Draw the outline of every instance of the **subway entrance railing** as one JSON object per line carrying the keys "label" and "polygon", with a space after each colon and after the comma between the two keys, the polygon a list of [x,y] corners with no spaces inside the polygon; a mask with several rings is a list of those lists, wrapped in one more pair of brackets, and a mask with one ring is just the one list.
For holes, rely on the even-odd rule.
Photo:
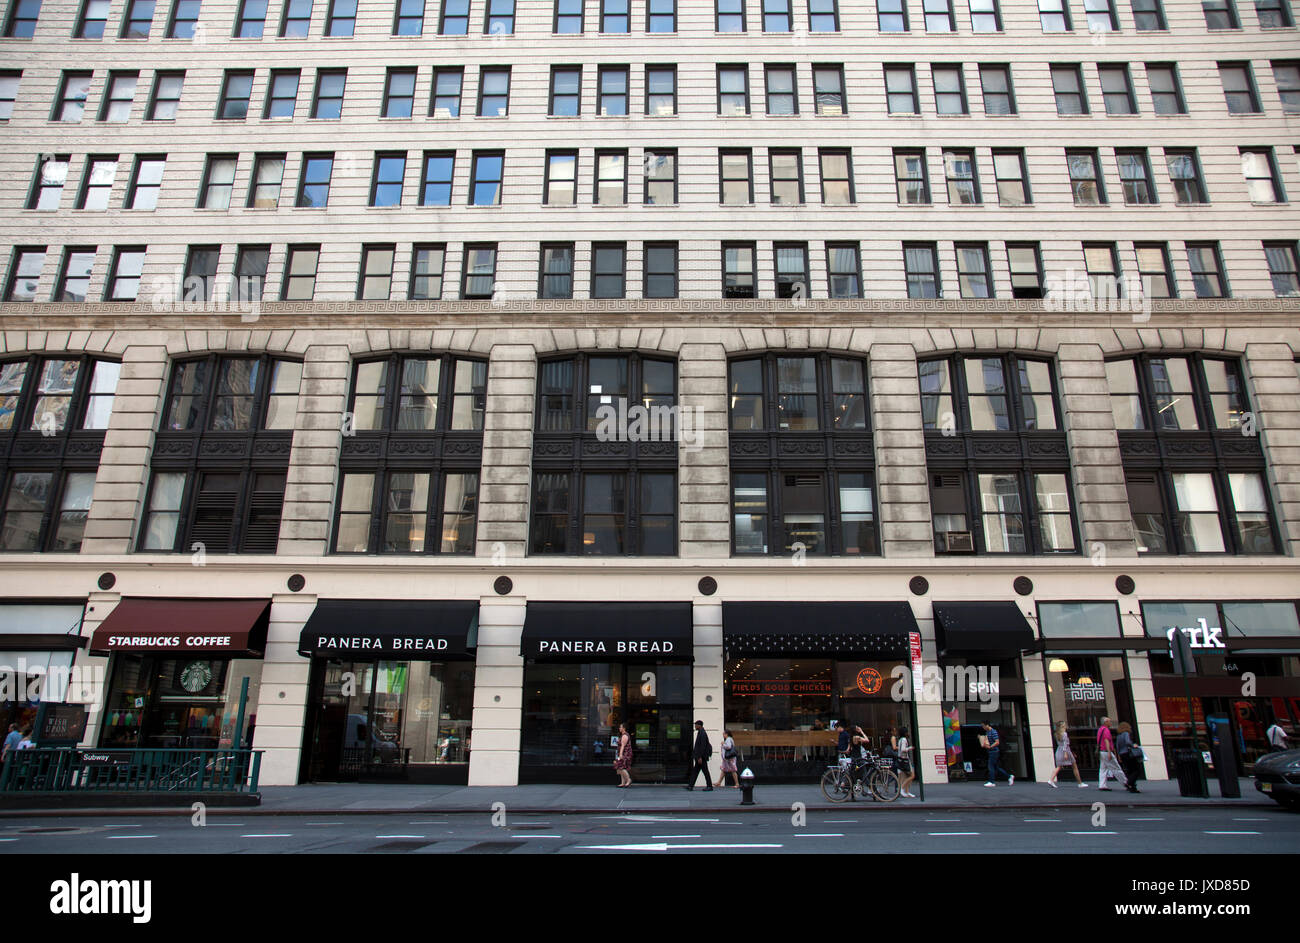
{"label": "subway entrance railing", "polygon": [[35,748],[9,751],[0,774],[0,793],[165,793],[256,794],[262,751],[245,749],[209,750],[164,749],[101,750],[68,748]]}

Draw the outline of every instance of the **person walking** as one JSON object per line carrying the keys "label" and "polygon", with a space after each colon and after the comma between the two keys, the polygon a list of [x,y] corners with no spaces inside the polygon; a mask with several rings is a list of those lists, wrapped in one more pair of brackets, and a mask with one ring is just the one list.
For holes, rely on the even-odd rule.
{"label": "person walking", "polygon": [[[1289,749],[1289,737],[1275,718],[1273,724],[1266,730],[1266,738],[1269,744],[1270,752],[1280,752]],[[6,739],[6,748],[9,743]]]}
{"label": "person walking", "polygon": [[630,736],[625,725],[620,723],[618,745],[613,765],[614,770],[619,774],[620,782],[616,788],[629,788],[631,784],[630,769],[633,757],[633,751]]}
{"label": "person walking", "polygon": [[722,755],[719,779],[715,785],[722,788],[726,783],[726,778],[729,773],[733,780],[733,788],[739,788],[738,771],[737,763],[738,753],[730,730],[724,729],[724,738],[721,745]]}
{"label": "person walking", "polygon": [[1014,785],[1014,776],[1000,766],[1001,742],[999,732],[988,722],[983,722],[982,726],[984,730],[987,744],[987,756],[988,778],[984,786],[989,787],[995,787],[998,774],[1000,773],[1008,777],[1008,785]]}
{"label": "person walking", "polygon": [[1131,725],[1127,722],[1121,722],[1117,728],[1116,749],[1119,761],[1128,780],[1126,786],[1127,790],[1132,793],[1138,793],[1137,782],[1141,774],[1141,749],[1133,741]]}
{"label": "person walking", "polygon": [[1106,784],[1109,778],[1113,777],[1126,787],[1128,783],[1127,778],[1116,756],[1114,738],[1109,726],[1110,717],[1103,717],[1097,731],[1097,744],[1099,756],[1099,789],[1103,791],[1110,791]]}
{"label": "person walking", "polygon": [[22,736],[16,723],[11,723],[3,743],[3,747],[0,751],[0,762],[7,758],[9,752],[17,748]]}
{"label": "person walking", "polygon": [[1082,782],[1076,760],[1071,748],[1065,721],[1060,721],[1056,727],[1057,745],[1054,757],[1055,767],[1049,779],[1049,785],[1053,788],[1057,788],[1057,782],[1061,770],[1067,767],[1071,769],[1079,788],[1087,788],[1087,784]]}
{"label": "person walking", "polygon": [[695,724],[696,736],[692,751],[693,766],[688,784],[684,787],[689,791],[693,790],[696,779],[702,772],[705,782],[705,791],[713,791],[713,786],[708,768],[708,762],[712,754],[712,747],[702,721],[697,720]]}
{"label": "person walking", "polygon": [[898,771],[902,778],[900,786],[900,794],[908,799],[917,797],[908,791],[908,787],[915,781],[916,777],[911,758],[912,748],[908,735],[908,727],[901,727],[891,740],[891,744],[896,754],[898,766]]}

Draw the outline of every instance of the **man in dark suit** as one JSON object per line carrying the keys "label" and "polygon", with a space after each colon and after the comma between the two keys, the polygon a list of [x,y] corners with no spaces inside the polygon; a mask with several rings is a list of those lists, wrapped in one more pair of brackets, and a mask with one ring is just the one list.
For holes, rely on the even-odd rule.
{"label": "man in dark suit", "polygon": [[698,776],[703,773],[705,780],[705,791],[713,791],[711,775],[707,765],[712,753],[712,748],[702,721],[695,721],[696,736],[692,752],[693,766],[689,781],[685,788],[693,791],[694,784]]}

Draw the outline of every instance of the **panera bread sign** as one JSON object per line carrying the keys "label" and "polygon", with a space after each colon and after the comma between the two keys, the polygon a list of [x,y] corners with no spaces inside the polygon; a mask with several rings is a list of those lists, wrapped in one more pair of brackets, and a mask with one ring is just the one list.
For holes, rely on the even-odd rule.
{"label": "panera bread sign", "polygon": [[676,654],[676,643],[670,640],[614,639],[554,639],[539,638],[531,640],[538,655],[614,655],[641,654],[672,655]]}
{"label": "panera bread sign", "polygon": [[451,642],[446,637],[402,636],[367,636],[318,633],[313,638],[314,651],[318,653],[348,653],[395,654],[440,653],[450,651]]}

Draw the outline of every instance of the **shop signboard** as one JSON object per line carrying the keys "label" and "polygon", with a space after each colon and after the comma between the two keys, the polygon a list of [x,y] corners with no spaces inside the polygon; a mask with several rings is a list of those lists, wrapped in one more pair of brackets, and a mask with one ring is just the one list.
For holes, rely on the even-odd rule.
{"label": "shop signboard", "polygon": [[832,691],[832,681],[812,679],[808,680],[775,679],[770,680],[734,681],[729,682],[729,692],[730,696],[799,695],[830,695]]}
{"label": "shop signboard", "polygon": [[80,756],[82,767],[122,767],[132,765],[134,754],[128,751],[81,751]]}
{"label": "shop signboard", "polygon": [[74,745],[81,740],[87,723],[88,711],[84,705],[79,704],[48,702],[40,705],[36,726],[36,743],[41,746]]}

